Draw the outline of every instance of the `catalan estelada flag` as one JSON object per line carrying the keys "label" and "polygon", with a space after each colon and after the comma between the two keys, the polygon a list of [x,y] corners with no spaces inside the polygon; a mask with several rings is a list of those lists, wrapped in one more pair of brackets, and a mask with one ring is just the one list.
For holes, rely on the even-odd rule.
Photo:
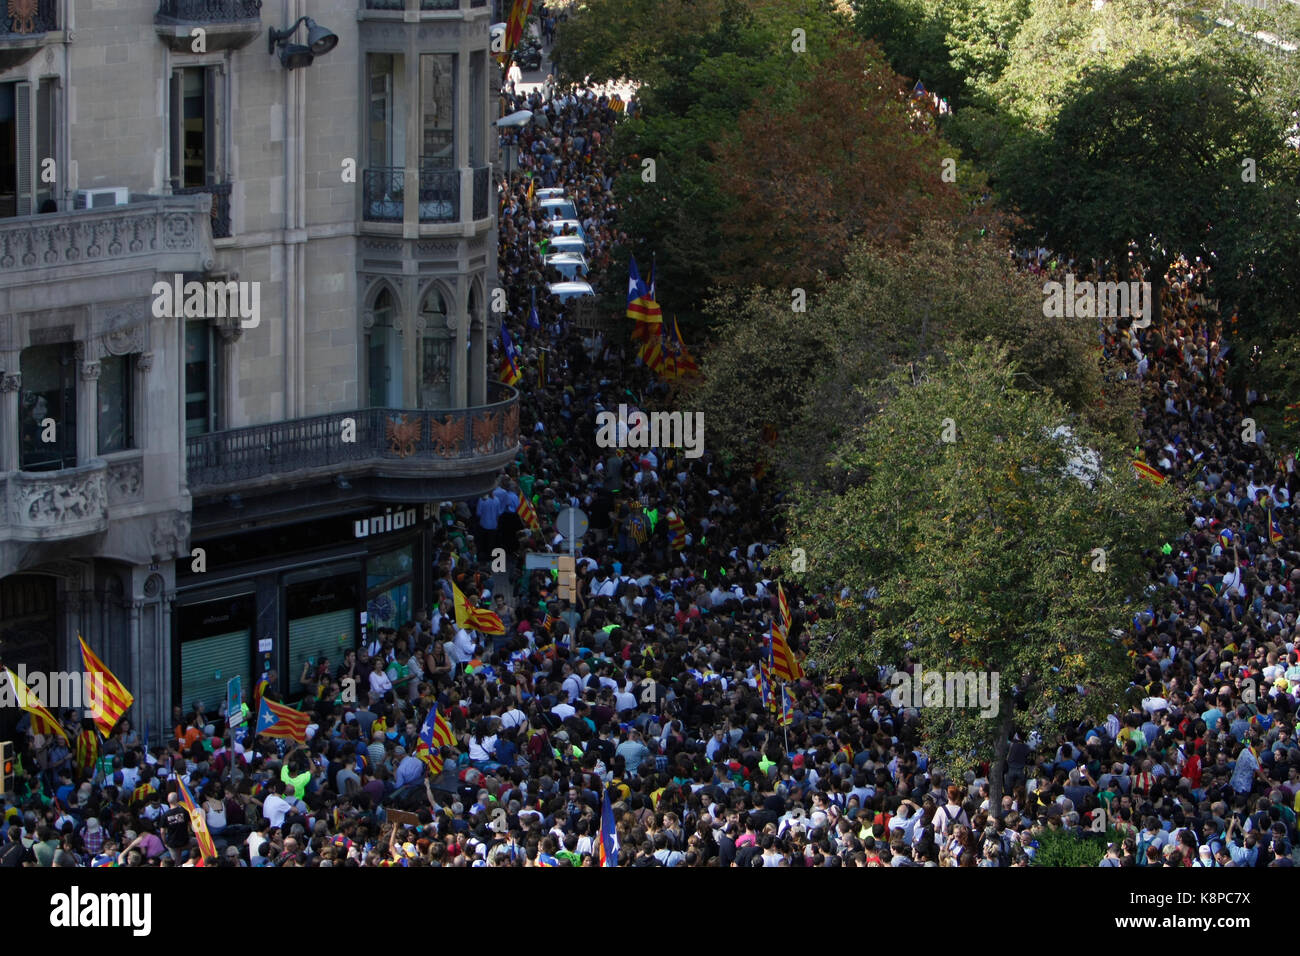
{"label": "catalan estelada flag", "polygon": [[1134,460],[1132,464],[1139,477],[1151,481],[1157,485],[1166,483],[1167,478],[1159,470],[1148,464],[1139,460]]}
{"label": "catalan estelada flag", "polygon": [[1275,544],[1280,542],[1285,538],[1279,524],[1276,520],[1270,520],[1269,535],[1270,542]]}
{"label": "catalan estelada flag", "polygon": [[84,638],[78,635],[86,674],[91,677],[92,692],[87,693],[89,708],[97,728],[103,737],[108,738],[117,724],[133,703],[134,697],[115,676],[91,650]]}
{"label": "catalan estelada flag", "polygon": [[651,337],[658,338],[662,321],[662,312],[654,297],[653,289],[642,280],[634,258],[630,258],[628,290],[626,315],[637,323],[630,336],[635,340],[643,340]]}
{"label": "catalan estelada flag", "polygon": [[447,718],[436,706],[431,708],[422,727],[415,755],[424,762],[434,776],[442,772],[444,762],[441,752],[441,747],[454,747],[457,741]]}
{"label": "catalan estelada flag", "polygon": [[675,551],[683,551],[686,545],[686,525],[674,509],[668,512],[666,518],[671,545]]}
{"label": "catalan estelada flag", "polygon": [[617,867],[619,859],[619,842],[611,803],[607,789],[602,796],[601,822],[597,864],[601,867]]}
{"label": "catalan estelada flag", "polygon": [[518,515],[525,526],[530,530],[540,532],[541,528],[539,520],[535,510],[526,496],[520,495],[519,504],[516,510]]}
{"label": "catalan estelada flag", "polygon": [[529,173],[529,184],[526,196],[526,202],[531,208],[535,194],[536,179]]}
{"label": "catalan estelada flag", "polygon": [[793,699],[787,688],[783,685],[780,692],[781,702],[778,724],[781,726],[788,726],[793,723]]}
{"label": "catalan estelada flag", "polygon": [[504,384],[514,386],[522,377],[516,359],[516,351],[511,336],[503,322],[500,329],[500,339],[502,347],[502,357],[499,367],[499,378]]}
{"label": "catalan estelada flag", "polygon": [[56,734],[64,739],[65,743],[71,744],[66,733],[57,719],[30,690],[12,669],[6,668],[10,688],[16,697],[17,706],[31,716],[30,726],[31,732],[35,734],[52,735]]}
{"label": "catalan estelada flag", "polygon": [[670,379],[678,379],[699,374],[699,368],[682,341],[675,316],[671,321],[663,321],[662,326],[663,331],[661,348],[664,355],[664,377]]}
{"label": "catalan estelada flag", "polygon": [[505,625],[496,614],[486,609],[471,607],[464,593],[453,583],[453,591],[457,626],[490,635],[505,635]]}
{"label": "catalan estelada flag", "polygon": [[803,670],[793,653],[784,634],[780,630],[774,622],[771,629],[771,645],[773,674],[778,681],[785,683],[799,681],[803,676]]}
{"label": "catalan estelada flag", "polygon": [[217,851],[212,837],[208,829],[204,813],[198,809],[183,781],[178,774],[177,779],[181,801],[189,812],[191,825],[199,845],[202,857],[204,861],[217,856]]}
{"label": "catalan estelada flag", "polygon": [[260,701],[255,733],[262,736],[291,739],[299,743],[307,743],[306,731],[310,721],[309,716],[283,704],[277,703],[263,697]]}

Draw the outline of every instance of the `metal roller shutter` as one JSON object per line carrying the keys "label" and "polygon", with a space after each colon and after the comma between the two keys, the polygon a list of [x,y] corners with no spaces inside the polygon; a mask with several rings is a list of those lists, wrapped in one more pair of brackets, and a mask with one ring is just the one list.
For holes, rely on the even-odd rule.
{"label": "metal roller shutter", "polygon": [[343,609],[289,621],[289,642],[290,672],[287,676],[290,693],[295,696],[303,691],[299,681],[304,663],[309,658],[314,658],[318,663],[323,656],[329,659],[331,673],[336,670],[347,650],[355,647],[355,610]]}
{"label": "metal roller shutter", "polygon": [[225,699],[226,682],[237,674],[242,676],[245,688],[249,687],[251,669],[249,655],[250,631],[242,630],[186,642],[181,645],[181,705],[187,714],[195,701],[201,701],[205,714],[215,717]]}

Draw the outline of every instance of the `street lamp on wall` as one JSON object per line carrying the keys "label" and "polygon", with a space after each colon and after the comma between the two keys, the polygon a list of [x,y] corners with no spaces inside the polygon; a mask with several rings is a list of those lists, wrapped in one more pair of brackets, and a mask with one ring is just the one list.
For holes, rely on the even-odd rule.
{"label": "street lamp on wall", "polygon": [[[316,23],[312,18],[304,16],[287,29],[281,30],[271,28],[268,33],[268,53],[274,54],[278,47],[281,64],[288,70],[310,66],[316,57],[330,52],[338,43],[338,37],[332,32]],[[307,44],[289,43],[289,39],[304,22],[308,29]]]}

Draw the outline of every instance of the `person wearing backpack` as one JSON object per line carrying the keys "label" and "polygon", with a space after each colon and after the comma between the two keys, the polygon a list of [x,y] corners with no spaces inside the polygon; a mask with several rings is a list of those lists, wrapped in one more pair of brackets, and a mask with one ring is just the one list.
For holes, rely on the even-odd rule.
{"label": "person wearing backpack", "polygon": [[669,840],[667,834],[661,831],[655,835],[654,841],[655,849],[653,856],[660,866],[673,867],[680,866],[684,860],[684,854],[679,850],[669,845]]}
{"label": "person wearing backpack", "polygon": [[933,820],[936,836],[945,836],[949,829],[956,825],[970,826],[969,818],[960,801],[962,791],[955,785],[950,785],[947,790],[947,802],[945,806],[939,808],[935,814]]}

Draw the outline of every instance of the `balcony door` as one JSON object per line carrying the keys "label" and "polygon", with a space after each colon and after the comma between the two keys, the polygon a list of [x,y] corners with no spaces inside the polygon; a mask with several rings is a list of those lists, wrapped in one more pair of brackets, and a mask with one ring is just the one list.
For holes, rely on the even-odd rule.
{"label": "balcony door", "polygon": [[176,68],[172,73],[169,96],[170,152],[170,178],[174,189],[193,189],[225,182],[223,122],[225,76],[221,66],[213,65]]}
{"label": "balcony door", "polygon": [[367,339],[369,408],[400,408],[404,406],[403,391],[401,336],[394,326],[395,314],[394,300],[390,292],[386,288],[377,295],[371,314],[373,321],[367,332]]}
{"label": "balcony door", "polygon": [[23,390],[19,410],[19,430],[21,438],[21,469],[25,471],[45,471],[76,467],[76,362],[73,344],[65,343],[31,347],[23,350],[20,357]]}

